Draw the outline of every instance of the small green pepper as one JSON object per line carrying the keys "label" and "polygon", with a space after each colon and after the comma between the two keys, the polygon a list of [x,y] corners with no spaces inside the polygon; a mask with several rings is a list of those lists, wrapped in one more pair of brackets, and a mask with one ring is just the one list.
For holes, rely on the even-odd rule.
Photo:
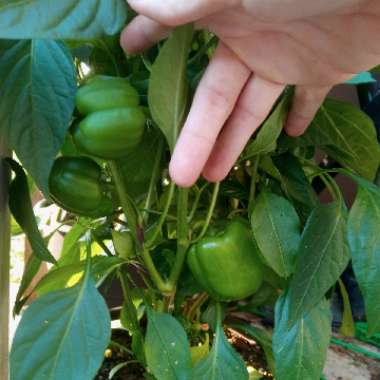
{"label": "small green pepper", "polygon": [[92,113],[79,122],[73,129],[73,140],[79,150],[90,155],[109,160],[122,158],[135,148],[141,142],[144,133],[146,117],[140,108],[116,108]]}
{"label": "small green pepper", "polygon": [[118,256],[124,259],[129,259],[135,256],[135,248],[133,239],[132,234],[128,231],[120,231],[112,230],[112,239],[115,250]]}
{"label": "small green pepper", "polygon": [[224,232],[216,236],[209,236],[202,239],[191,247],[188,253],[187,260],[188,265],[196,280],[212,298],[221,301],[230,301],[243,299],[255,293],[260,287],[263,281],[264,273],[262,264],[248,224],[240,220],[235,220],[230,222]]}
{"label": "small green pepper", "polygon": [[94,161],[89,158],[83,157],[60,157],[54,163],[49,179],[49,186],[51,198],[61,207],[70,212],[80,215],[95,218],[112,215],[117,208],[115,200],[110,193],[106,185],[101,179],[102,174],[101,167]]}
{"label": "small green pepper", "polygon": [[137,107],[139,104],[139,95],[136,89],[126,79],[118,77],[102,76],[94,76],[87,81],[78,91],[76,97],[76,106],[80,114],[85,115],[92,114],[90,113],[116,108],[122,108]]}

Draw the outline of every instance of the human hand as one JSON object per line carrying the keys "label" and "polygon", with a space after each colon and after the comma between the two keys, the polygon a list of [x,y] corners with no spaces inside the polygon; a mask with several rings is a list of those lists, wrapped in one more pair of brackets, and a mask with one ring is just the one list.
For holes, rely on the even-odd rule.
{"label": "human hand", "polygon": [[174,181],[181,186],[191,186],[201,174],[210,181],[220,181],[228,174],[250,137],[266,118],[275,102],[287,84],[297,85],[293,106],[288,117],[285,129],[290,136],[300,136],[306,129],[332,86],[345,81],[361,71],[369,69],[380,63],[380,43],[374,38],[380,34],[380,3],[376,0],[321,0],[314,2],[298,0],[165,0],[165,6],[160,0],[129,0],[130,5],[141,14],[132,21],[122,33],[121,44],[127,52],[134,53],[141,51],[167,35],[172,27],[194,21],[197,27],[208,29],[219,37],[221,42],[197,89],[190,112],[177,143],[170,165],[170,173]]}

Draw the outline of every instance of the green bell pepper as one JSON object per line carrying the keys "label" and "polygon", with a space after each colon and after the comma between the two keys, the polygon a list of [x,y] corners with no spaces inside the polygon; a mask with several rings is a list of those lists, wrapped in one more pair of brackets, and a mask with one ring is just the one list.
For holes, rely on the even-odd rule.
{"label": "green bell pepper", "polygon": [[111,215],[115,212],[117,205],[115,197],[109,189],[109,185],[101,180],[102,171],[100,166],[96,162],[89,158],[83,157],[59,157],[54,163],[49,179],[49,188],[51,197],[59,206],[68,211],[80,215],[95,218]]}
{"label": "green bell pepper", "polygon": [[119,108],[96,112],[89,115],[73,127],[73,141],[81,152],[101,158],[109,160],[122,158],[135,148],[141,142],[144,133],[146,117],[141,108]]}
{"label": "green bell pepper", "polygon": [[220,301],[231,301],[243,299],[255,293],[260,287],[263,281],[264,275],[264,266],[260,260],[256,245],[254,244],[252,234],[248,224],[241,220],[237,219],[230,222],[224,232],[215,236],[208,236],[202,239],[191,247],[188,253],[187,259],[187,263],[195,279],[204,290],[213,298]]}
{"label": "green bell pepper", "polygon": [[80,114],[85,116],[94,112],[116,108],[122,108],[137,107],[139,104],[139,95],[136,89],[124,78],[105,76],[94,76],[87,81],[78,91],[76,97],[76,106]]}

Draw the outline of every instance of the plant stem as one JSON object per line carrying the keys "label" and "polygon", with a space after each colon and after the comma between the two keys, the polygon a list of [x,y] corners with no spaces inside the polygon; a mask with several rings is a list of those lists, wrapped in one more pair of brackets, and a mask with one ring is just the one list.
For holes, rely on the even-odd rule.
{"label": "plant stem", "polygon": [[327,174],[328,181],[329,181],[335,194],[338,201],[343,204],[344,203],[344,199],[343,198],[342,193],[337,183],[334,179],[330,174]]}
{"label": "plant stem", "polygon": [[176,187],[174,182],[170,182],[169,192],[164,209],[162,213],[158,222],[158,224],[153,234],[150,239],[146,242],[145,246],[148,248],[152,247],[159,234],[166,219],[172,202]]}
{"label": "plant stem", "polygon": [[190,223],[192,221],[194,217],[199,204],[200,198],[203,192],[209,185],[208,181],[207,183],[202,186],[197,192],[192,208],[188,219]]}
{"label": "plant stem", "polygon": [[101,247],[108,257],[114,257],[113,253],[110,250],[106,245],[102,239],[100,239],[93,234],[91,234],[92,239]]}
{"label": "plant stem", "polygon": [[128,314],[128,318],[131,324],[133,329],[132,333],[135,333],[136,331],[140,331],[140,327],[139,322],[137,316],[137,312],[132,300],[130,288],[128,282],[127,277],[123,270],[119,270],[119,277],[121,284],[123,293],[124,301],[125,302]]}
{"label": "plant stem", "polygon": [[107,55],[110,59],[113,65],[115,70],[115,74],[118,76],[121,76],[121,72],[120,72],[118,64],[114,56],[114,55],[110,50],[106,42],[101,39],[98,39],[98,43],[101,45],[102,49]]}
{"label": "plant stem", "polygon": [[248,206],[249,214],[252,210],[256,194],[256,189],[257,177],[258,169],[260,161],[260,156],[257,156],[253,164],[252,172],[251,177],[251,183],[249,197],[249,201]]}
{"label": "plant stem", "polygon": [[177,252],[175,262],[170,275],[169,280],[169,287],[174,290],[177,284],[179,278],[182,271],[187,251],[189,244],[189,235],[188,237],[189,228],[187,216],[188,212],[188,207],[189,189],[179,188],[178,194],[177,211]]}
{"label": "plant stem", "polygon": [[112,340],[110,342],[110,346],[119,349],[120,351],[124,351],[126,353],[132,355],[130,356],[134,356],[134,355],[133,351],[129,350],[128,348],[124,346],[119,343]]}
{"label": "plant stem", "polygon": [[157,287],[162,293],[167,294],[172,292],[173,291],[173,287],[169,284],[163,280],[162,276],[161,275],[158,271],[153,261],[150,253],[148,249],[144,248],[143,248],[140,254],[149,273],[153,281]]}
{"label": "plant stem", "polygon": [[206,219],[201,232],[194,242],[196,242],[203,238],[207,231],[209,227],[215,208],[220,189],[220,182],[219,182],[215,184],[213,192],[212,198],[209,209],[207,214]]}
{"label": "plant stem", "polygon": [[337,184],[333,178],[327,173],[325,173],[320,175],[320,177],[325,184],[331,196],[333,197],[334,201],[339,201],[340,203],[344,203],[344,201],[340,190]]}
{"label": "plant stem", "polygon": [[152,279],[155,283],[157,287],[161,292],[166,293],[170,292],[170,289],[157,270],[148,249],[144,247],[144,243],[142,233],[142,228],[138,225],[137,216],[133,205],[128,195],[123,174],[119,168],[119,164],[115,161],[109,161],[109,166],[113,177],[120,201],[133,237],[136,243],[137,253],[141,256],[148,271]]}
{"label": "plant stem", "polygon": [[188,316],[189,321],[193,321],[195,315],[198,309],[206,302],[209,297],[207,293],[201,293],[195,300],[191,306],[187,314]]}
{"label": "plant stem", "polygon": [[128,195],[127,189],[125,183],[124,176],[120,168],[119,164],[115,161],[109,161],[108,164],[112,175],[122,208],[125,215],[133,237],[137,245],[141,245],[143,243],[139,237],[139,228],[136,214],[135,209]]}
{"label": "plant stem", "polygon": [[220,302],[216,302],[215,304],[216,314],[216,318],[217,328],[221,328],[222,330],[223,319],[223,315],[222,306]]}
{"label": "plant stem", "polygon": [[[160,166],[164,149],[164,142],[163,138],[160,138],[160,139],[157,151],[155,158],[155,161],[151,178],[148,192],[144,207],[145,210],[147,210],[151,208],[152,201],[158,175],[159,175]],[[143,220],[145,224],[148,222],[149,215],[150,214],[143,210]]]}
{"label": "plant stem", "polygon": [[10,218],[8,206],[8,195],[10,176],[10,172],[8,166],[3,159],[4,158],[10,156],[10,153],[5,146],[5,142],[0,138],[0,311],[0,378],[5,380],[9,378],[9,320],[10,306],[9,302],[10,288],[10,239],[11,235],[10,226]]}

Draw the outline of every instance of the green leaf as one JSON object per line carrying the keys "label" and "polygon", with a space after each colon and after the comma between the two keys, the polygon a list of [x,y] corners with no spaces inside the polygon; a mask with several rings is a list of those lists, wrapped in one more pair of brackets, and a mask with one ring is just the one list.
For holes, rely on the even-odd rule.
{"label": "green leaf", "polygon": [[295,260],[301,237],[300,228],[300,220],[295,210],[289,201],[279,196],[265,190],[260,193],[255,202],[251,217],[251,224],[254,236],[259,248],[267,263],[276,273],[283,277],[289,277],[294,271]]}
{"label": "green leaf", "polygon": [[293,201],[303,220],[306,220],[312,211],[316,206],[318,202],[317,196],[314,190],[306,176],[301,165],[296,157],[288,153],[277,156],[272,158],[281,175],[281,184],[287,196]]}
{"label": "green leaf", "polygon": [[80,246],[79,241],[84,235],[89,228],[85,223],[84,219],[79,219],[79,221],[71,228],[69,232],[65,235],[61,252],[59,260],[58,259],[59,266],[64,266],[76,263],[81,261]]}
{"label": "green leaf", "polygon": [[193,28],[190,24],[176,29],[161,49],[158,57],[152,67],[149,87],[148,100],[149,106],[153,119],[163,132],[172,152],[184,122],[188,108],[189,96],[188,85],[186,75],[187,63],[193,35]]}
{"label": "green leaf", "polygon": [[126,3],[122,0],[64,0],[51,2],[50,0],[0,0],[0,38],[17,39],[45,38],[52,39],[87,39],[96,38],[106,35],[116,34],[124,25],[126,18]]}
{"label": "green leaf", "polygon": [[289,324],[295,323],[303,314],[308,312],[317,304],[322,300],[325,294],[336,282],[348,264],[350,257],[350,252],[347,239],[347,211],[340,202],[335,202],[329,204],[319,205],[312,213],[309,218],[305,227],[297,256],[296,270],[289,287]]}
{"label": "green leaf", "polygon": [[29,307],[24,314],[15,335],[10,356],[10,380],[38,380],[45,379],[64,380],[93,379],[104,359],[104,352],[109,342],[110,336],[110,319],[109,312],[104,300],[98,292],[87,268],[86,275],[81,283],[72,288],[49,293],[40,298]]}
{"label": "green leaf", "polygon": [[190,348],[191,352],[192,364],[194,366],[209,354],[210,349],[209,344],[209,336],[210,335],[206,334],[206,338],[204,342],[200,343],[199,345],[193,346]]}
{"label": "green leaf", "polygon": [[229,380],[229,379],[240,380],[248,380],[248,372],[245,363],[235,350],[231,346],[226,337],[220,324],[219,324],[216,330],[213,346],[209,354],[194,367],[191,379],[194,380],[220,380],[224,379]]}
{"label": "green leaf", "polygon": [[[75,102],[76,84],[76,76],[72,58],[65,45],[59,42],[43,40],[25,41],[16,41],[0,40],[0,93],[2,94],[0,104],[0,135],[4,135],[10,146],[15,152],[25,168],[33,178],[40,189],[48,196],[48,178],[53,162],[63,143],[71,120]],[[49,14],[45,9],[42,14]]]}
{"label": "green leaf", "polygon": [[262,348],[265,354],[267,363],[269,368],[273,374],[275,370],[275,363],[274,356],[272,348],[272,338],[271,334],[264,330],[255,326],[246,324],[232,324],[231,327],[235,328],[254,339]]}
{"label": "green leaf", "polygon": [[26,290],[28,289],[36,275],[38,273],[42,263],[40,259],[38,259],[35,255],[31,255],[25,266],[24,272],[22,277],[20,286],[17,293],[15,302],[13,310],[13,316],[18,315],[21,311],[22,308],[29,297],[29,294],[25,295]]}
{"label": "green leaf", "polygon": [[289,303],[289,298],[284,294],[277,302],[275,310],[275,325],[273,337],[273,348],[275,357],[276,369],[275,374],[277,378],[283,380],[310,380],[319,379],[323,369],[330,340],[331,334],[331,326],[332,318],[329,303],[325,298],[318,302],[309,312],[300,314],[300,317],[292,327],[288,328],[291,307]]}
{"label": "green leaf", "polygon": [[359,178],[359,188],[357,196],[349,215],[348,228],[348,239],[352,253],[353,265],[354,271],[364,298],[366,309],[366,314],[369,326],[368,330],[370,335],[380,331],[380,305],[379,301],[380,287],[380,236],[379,232],[380,220],[380,189],[374,185]]}
{"label": "green leaf", "polygon": [[[148,192],[153,171],[156,163],[157,155],[157,150],[161,140],[163,138],[160,131],[156,128],[147,128],[144,134],[142,142],[136,149],[129,153],[120,161],[121,169],[123,172],[126,184],[127,185],[131,196],[137,197]],[[161,156],[160,166],[163,170],[164,164]],[[157,180],[161,178],[158,175]]]}
{"label": "green leaf", "polygon": [[20,165],[15,161],[11,159],[7,159],[7,162],[16,175],[10,184],[9,195],[9,206],[13,216],[25,233],[32,248],[33,252],[40,260],[52,263],[56,263],[55,259],[49,251],[43,238],[38,228],[31,201],[27,179],[25,173]]}
{"label": "green leaf", "polygon": [[12,237],[19,235],[23,233],[22,229],[14,219],[12,215],[11,220],[11,233]]}
{"label": "green leaf", "polygon": [[275,165],[273,159],[274,158],[269,155],[264,155],[260,157],[259,162],[259,169],[264,172],[268,174],[275,179],[280,182],[282,178],[281,179],[281,174],[278,169]]}
{"label": "green leaf", "polygon": [[340,333],[341,334],[347,337],[354,337],[355,335],[355,326],[349,297],[348,293],[341,279],[339,279],[338,282],[341,294],[343,301],[343,313],[342,324],[339,331]]}
{"label": "green leaf", "polygon": [[191,368],[191,358],[190,349],[185,330],[175,318],[168,314],[161,313],[148,309],[148,324],[145,343],[145,350],[148,367],[155,377],[159,380],[188,380]]}
{"label": "green leaf", "polygon": [[356,107],[348,103],[336,100],[327,99],[321,108],[312,124],[308,130],[301,138],[297,139],[299,145],[304,146],[309,146],[314,145],[319,147],[344,167],[353,170],[368,180],[373,180],[380,164],[380,147],[377,141],[377,136],[373,121],[365,114]]}
{"label": "green leaf", "polygon": [[[40,280],[35,289],[35,291],[40,297],[48,293],[62,289],[72,287],[78,284],[84,276],[86,261],[82,261],[77,263],[58,267],[54,267]],[[92,261],[91,272],[97,286],[100,286],[103,281],[116,269],[125,263],[125,261],[117,257],[98,256],[93,258]]]}
{"label": "green leaf", "polygon": [[291,98],[290,94],[285,94],[272,113],[259,130],[253,141],[248,144],[243,154],[243,160],[249,159],[258,155],[262,155],[273,152],[277,146],[277,140],[281,133],[287,118]]}

